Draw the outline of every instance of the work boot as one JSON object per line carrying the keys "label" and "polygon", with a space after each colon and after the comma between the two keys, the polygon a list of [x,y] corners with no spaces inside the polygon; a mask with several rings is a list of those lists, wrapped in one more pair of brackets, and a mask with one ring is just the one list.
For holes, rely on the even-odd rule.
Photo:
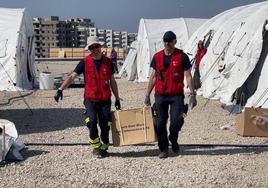
{"label": "work boot", "polygon": [[172,145],[172,150],[175,154],[179,154],[180,150],[179,144],[177,143],[173,144]]}
{"label": "work boot", "polygon": [[93,148],[92,153],[93,155],[97,155],[99,151],[99,149],[95,148]]}
{"label": "work boot", "polygon": [[97,158],[104,158],[108,156],[108,154],[107,150],[99,150],[97,154]]}
{"label": "work boot", "polygon": [[162,150],[158,156],[160,158],[168,158],[168,151],[166,150],[163,151]]}

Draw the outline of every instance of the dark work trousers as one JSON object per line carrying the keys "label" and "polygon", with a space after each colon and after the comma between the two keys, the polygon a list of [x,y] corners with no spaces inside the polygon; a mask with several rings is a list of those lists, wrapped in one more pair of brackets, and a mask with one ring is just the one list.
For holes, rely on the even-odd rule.
{"label": "dark work trousers", "polygon": [[112,60],[112,62],[114,69],[116,73],[119,73],[118,70],[117,60]]}
{"label": "dark work trousers", "polygon": [[85,99],[84,104],[86,108],[86,118],[89,118],[89,122],[87,122],[87,126],[89,130],[89,135],[90,139],[94,140],[99,137],[97,125],[98,122],[101,132],[100,137],[102,142],[105,144],[109,144],[109,133],[110,127],[108,124],[109,121],[111,121],[111,101],[101,102],[93,102],[86,100]]}
{"label": "dark work trousers", "polygon": [[195,89],[199,89],[201,87],[200,72],[198,68],[195,68],[194,76],[193,77],[194,87]]}
{"label": "dark work trousers", "polygon": [[[158,139],[158,144],[160,151],[164,151],[168,150],[169,142],[170,140],[171,144],[177,144],[178,136],[179,132],[181,129],[183,125],[184,121],[182,116],[183,112],[184,104],[184,95],[173,95],[175,96],[161,95],[155,94],[156,116],[156,131]],[[166,126],[169,115],[170,113],[170,129],[169,140],[168,142],[167,132],[167,128]],[[170,110],[169,112],[167,111]]]}

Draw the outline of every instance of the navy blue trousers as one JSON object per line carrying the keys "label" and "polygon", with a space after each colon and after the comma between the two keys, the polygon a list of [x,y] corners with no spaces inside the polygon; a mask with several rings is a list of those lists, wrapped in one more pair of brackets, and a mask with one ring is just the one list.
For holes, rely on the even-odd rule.
{"label": "navy blue trousers", "polygon": [[[172,96],[164,95],[159,95],[155,94],[156,116],[156,131],[158,139],[158,144],[160,151],[165,151],[167,150],[169,145],[169,141],[173,144],[177,144],[178,136],[179,132],[183,126],[184,120],[182,116],[184,108],[184,95],[176,95]],[[169,117],[170,114],[170,126],[169,131],[170,133],[168,138],[167,134],[167,121]]]}
{"label": "navy blue trousers", "polygon": [[89,118],[89,121],[87,122],[87,126],[89,130],[89,135],[90,139],[94,140],[99,137],[98,129],[97,127],[97,123],[99,124],[100,130],[101,131],[100,136],[102,142],[106,144],[109,144],[109,133],[110,127],[107,123],[111,121],[111,101],[92,102],[85,99],[84,104],[86,108],[86,118]]}

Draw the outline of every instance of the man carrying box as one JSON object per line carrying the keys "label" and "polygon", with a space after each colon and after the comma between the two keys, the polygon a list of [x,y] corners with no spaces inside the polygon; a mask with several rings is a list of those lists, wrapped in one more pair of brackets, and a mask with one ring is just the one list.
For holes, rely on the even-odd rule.
{"label": "man carrying box", "polygon": [[[56,101],[63,97],[63,90],[67,88],[79,74],[84,74],[85,85],[84,88],[84,104],[86,108],[86,117],[85,121],[89,130],[89,143],[93,148],[93,154],[96,154],[98,158],[102,158],[108,155],[107,151],[109,144],[109,122],[111,122],[111,89],[116,99],[115,106],[118,111],[121,107],[119,97],[117,84],[113,75],[115,71],[111,63],[110,59],[103,55],[101,51],[101,43],[97,37],[89,37],[87,41],[87,45],[84,50],[90,50],[90,54],[81,61],[79,63],[75,69],[67,79],[63,82],[61,86],[57,91],[54,97]],[[97,125],[97,119],[101,132],[100,137],[99,137]]]}
{"label": "man carrying box", "polygon": [[[172,149],[174,153],[179,153],[179,146],[177,142],[179,132],[184,122],[183,118],[184,108],[184,86],[183,81],[185,75],[188,86],[190,90],[190,94],[189,105],[190,109],[194,108],[197,104],[193,84],[193,80],[190,71],[191,65],[188,57],[182,50],[175,48],[176,40],[176,35],[172,31],[168,31],[163,35],[164,49],[156,53],[153,58],[151,63],[151,67],[153,68],[149,81],[145,99],[145,105],[149,106],[151,105],[150,98],[150,93],[155,86],[155,96],[156,118],[156,131],[158,139],[158,144],[160,151],[159,158],[168,158],[168,152],[169,140],[172,145]],[[170,106],[170,134],[167,138],[167,133],[166,126],[168,118],[168,110]]]}

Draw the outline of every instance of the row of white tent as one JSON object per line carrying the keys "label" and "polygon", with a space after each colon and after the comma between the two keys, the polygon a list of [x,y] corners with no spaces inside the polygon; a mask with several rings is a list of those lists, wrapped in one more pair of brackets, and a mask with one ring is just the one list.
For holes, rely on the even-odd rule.
{"label": "row of white tent", "polygon": [[189,56],[191,60],[195,57],[197,42],[203,40],[207,49],[207,53],[202,60],[200,70],[202,86],[198,93],[207,98],[214,99],[218,99],[223,103],[227,105],[236,104],[258,107],[268,107],[268,86],[267,82],[268,74],[268,60],[267,56],[268,46],[268,27],[267,23],[268,15],[268,1],[265,2],[252,4],[231,9],[224,12],[208,20],[190,19],[186,19],[150,20],[142,19],[140,22],[137,41],[132,44],[128,55],[119,75],[122,77],[127,76],[127,80],[148,81],[149,75],[150,60],[155,52],[163,48],[162,39],[163,33],[168,30],[172,30],[176,33],[178,42],[177,47],[182,48]]}
{"label": "row of white tent", "polygon": [[[132,45],[129,52],[119,76],[127,76],[128,80],[148,81],[150,72],[150,62],[154,53],[163,48],[162,37],[165,32],[169,30],[174,31],[177,36],[177,47],[183,49],[193,59],[196,52],[196,45],[199,39],[204,40],[207,49],[207,53],[202,60],[200,70],[202,86],[198,93],[207,98],[218,99],[223,103],[228,105],[236,101],[243,104],[247,102],[247,106],[262,107],[268,107],[268,88],[266,83],[268,71],[267,55],[268,41],[267,33],[268,27],[267,23],[268,15],[268,1],[239,7],[228,10],[208,20],[203,19],[181,18],[155,20],[149,19],[141,19],[140,21],[137,40]],[[0,90],[32,89],[35,81],[33,31],[32,18],[27,10],[23,9],[12,9],[0,8]]]}

